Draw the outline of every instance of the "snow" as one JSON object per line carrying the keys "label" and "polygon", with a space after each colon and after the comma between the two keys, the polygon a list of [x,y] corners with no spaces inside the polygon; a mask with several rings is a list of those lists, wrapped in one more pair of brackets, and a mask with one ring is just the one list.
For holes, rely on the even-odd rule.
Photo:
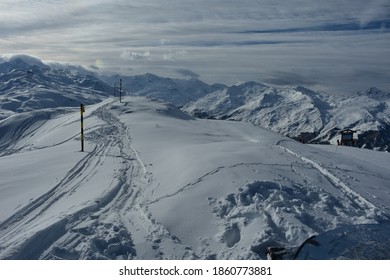
{"label": "snow", "polygon": [[388,235],[390,228],[390,224],[384,224],[380,225],[376,224],[371,224],[367,225],[351,225],[335,229],[323,234],[321,234],[314,238],[319,244],[316,246],[308,245],[303,247],[296,259],[302,259],[321,260],[329,258],[340,259],[350,259],[369,260],[373,259],[380,260],[388,260],[388,250],[390,249],[390,245]]}
{"label": "snow", "polygon": [[31,55],[21,54],[13,54],[9,55],[0,55],[0,63],[7,62],[11,64],[22,64],[30,66],[35,66],[44,67],[44,63],[37,57]]}
{"label": "snow", "polygon": [[0,121],[16,113],[29,112],[46,108],[50,109],[54,108],[73,107],[79,106],[80,103],[88,104],[94,104],[103,100],[113,91],[110,86],[93,76],[72,72],[68,69],[55,69],[42,62],[37,58],[25,55],[15,55],[8,57],[3,56],[0,60],[0,73]]}
{"label": "snow", "polygon": [[390,94],[375,88],[370,89],[362,93],[348,96],[338,95],[321,92],[315,92],[303,87],[284,87],[270,86],[254,83],[246,83],[239,86],[234,86],[213,92],[184,106],[183,110],[193,115],[204,118],[224,119],[250,122],[296,139],[302,139],[306,142],[317,143],[328,143],[335,144],[339,138],[338,131],[346,128],[357,130],[359,146],[385,151],[389,148],[388,144],[389,140],[388,131],[390,121],[389,117]]}
{"label": "snow", "polygon": [[196,100],[217,89],[218,89],[224,86],[213,85],[211,86],[197,79],[190,79],[186,80],[166,78],[160,77],[150,73],[143,74],[145,75],[127,76],[120,76],[116,75],[107,77],[103,76],[101,78],[111,84],[116,84],[119,93],[119,80],[122,79],[122,89],[123,93],[129,92],[133,95],[161,99],[169,102],[178,106],[182,106],[192,101]]}
{"label": "snow", "polygon": [[[349,226],[372,225],[385,230],[388,226],[390,207],[390,154],[348,147],[324,145],[305,145],[271,131],[249,123],[218,120],[196,119],[168,103],[149,98],[126,96],[121,104],[117,99],[109,98],[98,104],[86,106],[85,121],[85,152],[80,152],[80,135],[79,112],[77,108],[49,108],[14,114],[0,122],[0,241],[0,259],[265,259],[267,246],[298,246],[310,236]],[[323,253],[319,258],[337,258],[340,256]],[[353,255],[343,254],[342,259]]]}

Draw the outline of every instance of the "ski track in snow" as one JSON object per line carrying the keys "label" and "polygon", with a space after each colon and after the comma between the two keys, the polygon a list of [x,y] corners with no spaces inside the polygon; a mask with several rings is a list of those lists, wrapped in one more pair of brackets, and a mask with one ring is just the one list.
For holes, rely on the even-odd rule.
{"label": "ski track in snow", "polygon": [[147,204],[150,205],[160,201],[160,200],[172,197],[182,192],[190,189],[206,179],[206,178],[215,174],[219,172],[224,169],[230,169],[235,168],[241,166],[260,166],[258,165],[265,166],[265,165],[272,166],[291,166],[289,165],[278,164],[256,163],[238,163],[233,165],[227,166],[221,166],[216,168],[211,171],[206,173],[200,177],[193,181],[181,187],[176,191],[170,194],[165,195],[148,202]]}
{"label": "ski track in snow", "polygon": [[287,148],[280,145],[276,145],[285,152],[291,155],[295,158],[303,162],[309,164],[313,168],[319,172],[324,177],[329,181],[329,183],[339,190],[350,200],[351,204],[355,206],[354,208],[363,210],[366,214],[365,217],[374,219],[378,221],[384,220],[388,219],[387,215],[383,212],[361,195],[353,190],[347,185],[346,181],[354,178],[345,174],[338,170],[339,175],[345,178],[344,180],[337,176],[328,169],[315,161],[303,156],[298,154]]}
{"label": "ski track in snow", "polygon": [[[195,258],[191,248],[181,244],[177,237],[173,236],[160,224],[153,219],[145,206],[140,203],[144,189],[153,180],[136,152],[131,146],[131,138],[127,127],[106,108],[111,104],[105,104],[94,112],[106,124],[84,135],[86,140],[94,143],[95,147],[70,169],[63,179],[49,191],[23,208],[0,224],[0,235],[3,243],[0,247],[1,258],[11,259],[134,259],[138,254],[142,258],[175,258],[179,259],[188,258]],[[120,167],[110,185],[107,192],[98,200],[87,203],[71,215],[61,215],[57,217],[50,217],[50,212],[53,206],[64,197],[71,196],[97,173],[107,157],[113,157],[120,161]],[[137,251],[139,243],[145,248],[145,240],[150,244],[146,245],[156,254],[147,256],[148,252]],[[24,240],[14,240],[13,238],[24,234]],[[38,226],[47,221],[51,225],[47,227]],[[8,249],[1,253],[4,248]],[[46,217],[46,221],[41,218]]]}
{"label": "ski track in snow", "polygon": [[[256,180],[241,187],[235,192],[219,198],[209,197],[209,203],[220,222],[220,229],[219,238],[225,243],[228,248],[234,248],[241,240],[242,236],[247,237],[249,228],[256,228],[260,224],[260,230],[252,233],[254,237],[251,246],[251,250],[262,258],[266,258],[265,252],[268,246],[297,246],[309,236],[331,230],[343,225],[354,224],[379,223],[388,221],[390,217],[361,195],[351,189],[343,180],[350,180],[354,177],[342,173],[335,175],[329,170],[313,160],[304,157],[277,143],[276,147],[280,152],[291,164],[281,166],[290,167],[291,171],[299,176],[303,183],[282,176],[279,180]],[[313,172],[324,179],[329,184],[316,184],[311,182],[313,178]],[[227,249],[222,255],[227,257],[233,253]],[[207,174],[214,174],[216,170]],[[275,149],[273,145],[269,149]],[[256,163],[260,166],[265,164]],[[332,189],[328,189],[327,185]]]}

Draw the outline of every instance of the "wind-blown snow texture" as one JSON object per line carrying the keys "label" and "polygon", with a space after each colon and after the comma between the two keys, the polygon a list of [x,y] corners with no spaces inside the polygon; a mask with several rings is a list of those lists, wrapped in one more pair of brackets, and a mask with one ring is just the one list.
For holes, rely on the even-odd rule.
{"label": "wind-blown snow texture", "polygon": [[[0,121],[0,259],[264,259],[267,246],[297,247],[312,234],[319,234],[319,240],[331,242],[338,234],[337,229],[361,225],[358,231],[350,230],[352,236],[340,245],[353,244],[356,251],[342,251],[336,254],[302,251],[302,258],[390,258],[388,237],[379,230],[388,228],[390,209],[390,154],[371,150],[327,145],[305,145],[277,133],[248,123],[219,120],[197,119],[169,103],[146,97],[124,97],[122,104],[115,98],[104,98],[104,91],[84,90],[73,98],[88,99],[91,95],[98,99],[91,99],[85,113],[85,152],[80,152],[80,128],[78,108],[64,107],[68,104],[32,110],[9,111],[10,116]],[[363,255],[373,243],[367,241],[371,237],[383,242],[384,252]],[[361,233],[368,228],[365,239],[353,238],[353,232]],[[332,231],[328,237],[320,235]],[[102,102],[93,104],[101,98]]]}

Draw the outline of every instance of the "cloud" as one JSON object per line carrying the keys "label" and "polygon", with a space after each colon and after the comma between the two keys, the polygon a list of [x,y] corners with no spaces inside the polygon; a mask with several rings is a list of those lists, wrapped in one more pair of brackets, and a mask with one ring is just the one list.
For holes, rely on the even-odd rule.
{"label": "cloud", "polygon": [[277,71],[272,73],[271,73],[270,77],[263,78],[264,82],[269,83],[276,85],[296,85],[309,86],[313,86],[317,84],[319,82],[316,82],[307,77],[304,76],[296,73],[290,72]]}
{"label": "cloud", "polygon": [[357,21],[353,21],[346,23],[332,23],[320,25],[307,26],[303,27],[299,27],[280,29],[251,30],[239,32],[241,33],[256,34],[256,33],[260,34],[283,33],[288,33],[311,32],[330,32],[351,31],[374,30],[381,30],[386,32],[390,32],[390,19],[382,19],[380,20],[374,20],[367,22],[363,25]]}
{"label": "cloud", "polygon": [[34,65],[43,66],[43,63],[41,59],[37,57],[32,55],[22,54],[3,54],[5,55],[0,55],[0,61],[7,62],[12,62],[17,60],[21,60],[28,64],[28,65],[32,66]]}
{"label": "cloud", "polygon": [[169,40],[167,39],[162,38],[161,40],[160,38],[160,43],[162,46],[167,44],[168,42],[169,44]]}
{"label": "cloud", "polygon": [[87,68],[84,67],[80,65],[70,64],[71,63],[66,63],[55,61],[44,61],[45,64],[49,66],[53,69],[65,69],[71,72],[84,74],[85,75],[92,75],[96,73],[94,71],[100,70],[99,69],[97,66],[91,65]]}
{"label": "cloud", "polygon": [[149,50],[139,52],[130,50],[124,50],[121,55],[120,57],[125,60],[140,60],[149,59],[151,56],[151,54]]}
{"label": "cloud", "polygon": [[360,26],[364,28],[372,22],[377,21],[381,19],[386,18],[388,19],[390,12],[390,5],[389,1],[385,0],[373,0],[371,1],[366,1],[364,9],[363,9],[358,13],[357,14],[357,18],[360,22]]}
{"label": "cloud", "polygon": [[[381,71],[390,74],[390,61],[384,58],[390,57],[390,3],[386,0],[331,0],[323,1],[301,0],[218,0],[146,1],[124,0],[71,0],[67,1],[47,0],[2,0],[0,4],[0,43],[2,52],[29,53],[44,60],[66,61],[75,64],[98,66],[99,71],[120,71],[122,75],[131,60],[131,69],[126,73],[141,74],[148,72],[159,74],[177,76],[177,69],[187,69],[199,75],[208,83],[256,80],[260,82],[265,78],[275,83],[301,82],[306,84],[319,83],[333,87],[372,86],[373,75],[361,75],[361,81],[356,83],[356,73]],[[389,85],[382,75],[375,75],[376,87]],[[97,58],[103,60],[105,65],[96,65]]]}
{"label": "cloud", "polygon": [[185,56],[187,53],[187,51],[185,50],[169,50],[168,53],[164,53],[163,55],[163,59],[166,60],[171,61],[175,61],[177,58]]}
{"label": "cloud", "polygon": [[187,69],[176,69],[175,72],[185,77],[193,78],[196,79],[200,77],[200,75],[199,74]]}

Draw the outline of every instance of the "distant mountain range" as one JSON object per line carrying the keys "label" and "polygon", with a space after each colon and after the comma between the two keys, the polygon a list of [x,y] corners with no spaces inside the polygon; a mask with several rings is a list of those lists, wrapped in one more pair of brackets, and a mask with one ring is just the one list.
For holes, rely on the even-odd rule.
{"label": "distant mountain range", "polygon": [[223,119],[241,121],[247,121],[275,131],[295,139],[309,143],[335,144],[340,137],[338,133],[343,129],[357,130],[358,139],[358,146],[373,149],[390,151],[390,94],[376,88],[372,88],[352,96],[341,96],[332,95],[322,92],[315,92],[303,87],[278,87],[268,86],[251,82],[237,86],[227,87],[187,105],[182,109],[197,117]]}
{"label": "distant mountain range", "polygon": [[64,68],[51,67],[37,59],[28,56],[20,55],[11,58],[7,61],[0,62],[0,120],[15,113],[28,112],[32,110],[59,107],[72,107],[79,106],[80,103],[91,104],[99,102],[106,98],[110,95],[112,91],[111,86],[92,75],[87,75]]}
{"label": "distant mountain range", "polygon": [[209,85],[197,79],[188,79],[190,80],[179,79],[163,78],[150,73],[134,76],[124,76],[124,77],[117,75],[106,77],[100,77],[105,81],[113,85],[116,83],[118,90],[119,88],[119,81],[122,77],[122,85],[124,92],[129,94],[150,97],[167,101],[177,106],[184,106],[205,96],[226,87],[227,86],[216,84],[218,85]]}
{"label": "distant mountain range", "polygon": [[124,90],[129,94],[149,97],[168,101],[179,107],[184,111],[198,118],[221,119],[250,122],[306,143],[335,144],[340,137],[339,130],[348,129],[356,130],[358,139],[357,146],[384,151],[390,151],[390,94],[374,87],[354,95],[340,96],[323,92],[316,92],[304,87],[289,87],[271,86],[254,82],[249,82],[235,86],[228,86],[221,84],[208,85],[196,79],[184,80],[158,77],[152,74],[146,74],[137,76],[125,77],[116,76],[103,78],[111,84],[116,83],[122,78]]}
{"label": "distant mountain range", "polygon": [[390,94],[374,87],[354,95],[340,96],[323,92],[316,92],[303,87],[287,87],[273,86],[252,82],[231,86],[220,84],[209,85],[197,79],[184,80],[159,77],[152,74],[133,76],[99,76],[88,71],[81,71],[82,68],[61,66],[61,64],[49,65],[28,56],[19,55],[0,62],[0,120],[14,113],[54,107],[74,107],[82,103],[86,105],[96,103],[114,94],[114,83],[119,95],[119,80],[122,79],[123,95],[136,95],[165,100],[179,107],[186,112],[200,118],[219,119],[250,122],[298,140],[309,143],[335,144],[341,129],[352,129],[357,131],[358,145],[361,147],[390,152]]}

